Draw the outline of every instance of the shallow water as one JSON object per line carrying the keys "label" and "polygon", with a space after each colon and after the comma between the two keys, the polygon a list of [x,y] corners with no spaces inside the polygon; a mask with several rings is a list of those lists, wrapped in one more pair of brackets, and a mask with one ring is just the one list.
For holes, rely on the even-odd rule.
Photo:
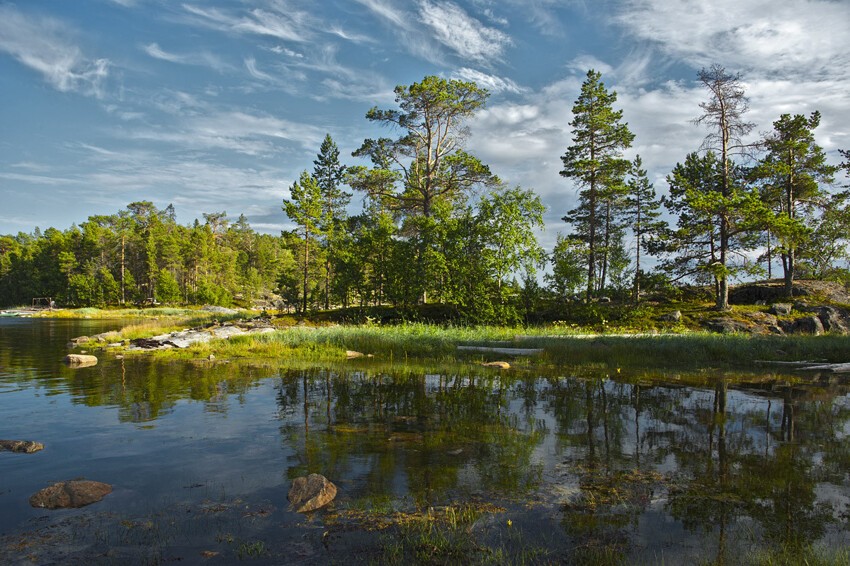
{"label": "shallow water", "polygon": [[[430,559],[436,562],[626,562],[631,563],[752,562],[783,547],[791,553],[834,552],[850,545],[847,526],[850,498],[850,385],[831,378],[727,371],[669,372],[592,367],[551,370],[498,371],[471,366],[409,366],[362,360],[332,367],[272,363],[158,362],[145,358],[118,359],[104,353],[95,367],[72,369],[61,364],[69,338],[106,330],[111,323],[30,319],[0,319],[0,438],[38,440],[47,448],[33,455],[0,453],[0,563],[228,563],[240,559],[260,563],[392,562]],[[48,511],[29,507],[28,496],[53,482],[81,477],[111,483],[115,490],[101,502],[78,510]],[[323,473],[340,487],[332,507],[304,517],[289,510],[286,497],[292,478],[312,472]],[[458,530],[467,541],[448,545],[415,542],[402,517],[443,516],[447,509],[475,509],[474,516]]]}

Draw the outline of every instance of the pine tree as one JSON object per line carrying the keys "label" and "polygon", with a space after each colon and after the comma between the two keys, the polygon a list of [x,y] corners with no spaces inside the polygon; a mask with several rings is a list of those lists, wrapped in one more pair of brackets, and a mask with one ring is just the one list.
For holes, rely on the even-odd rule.
{"label": "pine tree", "polygon": [[322,210],[322,216],[321,227],[325,237],[325,273],[324,306],[326,310],[330,308],[330,295],[332,283],[332,270],[339,233],[347,216],[346,208],[350,201],[352,195],[344,191],[340,188],[346,176],[346,167],[339,162],[339,149],[330,134],[326,134],[314,164],[313,176],[321,190]]}
{"label": "pine tree", "polygon": [[310,243],[311,237],[319,236],[323,217],[323,204],[321,190],[317,182],[309,172],[303,171],[298,181],[294,182],[290,188],[290,199],[284,199],[283,209],[289,218],[301,227],[304,245],[302,268],[302,312],[306,313],[308,301],[310,254]]}
{"label": "pine tree", "polygon": [[638,302],[640,294],[641,259],[641,250],[648,248],[647,239],[660,232],[664,229],[666,223],[658,220],[661,214],[660,203],[653,186],[648,179],[646,170],[642,168],[642,160],[638,154],[631,165],[630,178],[627,184],[627,192],[624,202],[623,216],[627,224],[631,229],[635,238],[635,272],[633,288],[634,300]]}
{"label": "pine tree", "polygon": [[797,249],[809,239],[810,231],[807,226],[811,221],[813,211],[826,207],[829,196],[821,184],[831,183],[837,167],[827,164],[825,154],[820,146],[815,143],[813,131],[819,126],[820,112],[813,112],[810,116],[785,114],[773,123],[774,131],[766,136],[763,143],[768,151],[755,170],[756,177],[765,182],[762,193],[767,205],[776,213],[770,225],[770,232],[778,238],[784,273],[784,293],[790,298],[796,269]]}
{"label": "pine tree", "polygon": [[587,299],[592,298],[597,286],[597,262],[602,259],[603,275],[607,270],[607,244],[611,244],[616,226],[614,222],[614,201],[622,192],[623,180],[630,163],[622,157],[622,152],[631,146],[634,136],[622,119],[622,110],[614,111],[613,106],[617,99],[616,92],[607,90],[601,80],[601,74],[593,70],[589,70],[580,94],[573,107],[573,143],[562,157],[564,169],[559,173],[563,176],[574,179],[580,187],[578,207],[562,218],[575,226],[576,237],[587,243]]}

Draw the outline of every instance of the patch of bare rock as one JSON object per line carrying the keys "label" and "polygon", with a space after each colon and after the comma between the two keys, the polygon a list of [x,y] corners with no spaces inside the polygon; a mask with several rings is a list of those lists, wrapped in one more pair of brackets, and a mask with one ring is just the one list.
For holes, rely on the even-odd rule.
{"label": "patch of bare rock", "polygon": [[64,362],[68,365],[75,368],[92,366],[97,364],[98,360],[96,356],[83,354],[69,354],[64,357]]}
{"label": "patch of bare rock", "polygon": [[228,322],[221,324],[215,324],[207,327],[187,329],[157,336],[132,340],[128,349],[135,350],[141,349],[145,350],[175,348],[186,348],[196,343],[208,342],[214,339],[229,339],[235,336],[272,332],[276,330],[267,320],[257,319],[259,320]]}
{"label": "patch of bare rock", "polygon": [[0,451],[6,451],[30,454],[41,450],[45,447],[43,444],[35,441],[11,440],[0,440]]}
{"label": "patch of bare rock", "polygon": [[329,480],[324,475],[313,473],[305,477],[299,477],[294,480],[288,494],[288,498],[293,509],[299,513],[306,513],[314,511],[328,504],[336,497],[337,491],[337,487]]}
{"label": "patch of bare rock", "polygon": [[72,480],[56,483],[39,491],[30,497],[29,501],[32,507],[51,509],[78,508],[100,501],[112,491],[112,486],[105,483],[88,480]]}
{"label": "patch of bare rock", "polygon": [[[772,281],[739,286],[730,290],[730,304],[751,304],[769,306],[766,311],[744,312],[738,313],[734,316],[724,315],[705,320],[701,324],[708,330],[721,333],[731,333],[813,335],[820,335],[828,332],[832,334],[846,335],[850,334],[850,310],[844,306],[850,303],[850,296],[841,284],[817,281],[799,281],[793,287],[794,302],[783,301],[784,287],[781,282]],[[828,304],[811,304],[821,300]]]}

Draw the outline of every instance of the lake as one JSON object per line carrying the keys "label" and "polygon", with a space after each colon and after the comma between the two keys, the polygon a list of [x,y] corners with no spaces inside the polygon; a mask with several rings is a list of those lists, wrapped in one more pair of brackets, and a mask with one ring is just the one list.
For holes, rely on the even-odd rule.
{"label": "lake", "polygon": [[[594,367],[497,370],[470,365],[402,363],[360,359],[327,367],[269,361],[230,364],[225,360],[168,362],[100,353],[97,366],[73,369],[61,364],[69,338],[114,328],[118,322],[2,318],[0,322],[0,438],[40,441],[46,449],[33,455],[0,452],[0,564],[141,563],[227,564],[237,560],[260,564],[389,563],[758,563],[802,560],[845,561],[850,543],[850,382],[834,376],[703,369],[683,371]],[[54,482],[82,477],[111,484],[115,490],[102,501],[80,509],[51,511],[29,507],[29,496]],[[327,508],[306,516],[288,509],[287,493],[294,478],[316,471],[338,485],[337,499]]]}

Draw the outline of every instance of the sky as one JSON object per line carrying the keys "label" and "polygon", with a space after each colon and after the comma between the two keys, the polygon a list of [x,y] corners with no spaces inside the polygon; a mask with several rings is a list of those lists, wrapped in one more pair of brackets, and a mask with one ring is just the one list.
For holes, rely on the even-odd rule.
{"label": "sky", "polygon": [[550,250],[557,232],[570,232],[561,217],[576,205],[576,186],[560,175],[562,156],[571,142],[571,110],[589,68],[601,72],[636,140],[625,156],[640,154],[659,193],[666,192],[665,175],[690,152],[698,150],[708,130],[693,123],[708,92],[696,81],[699,69],[716,64],[740,75],[751,105],[746,118],[757,125],[752,136],[769,131],[781,114],[823,114],[816,138],[834,164],[842,161],[836,150],[850,147],[850,1],[842,0],[293,0],[0,0],[0,235],[55,227],[63,230],[96,214],[113,214],[135,200],[150,200],[161,209],[173,203],[179,223],[188,224],[205,213],[226,211],[232,219],[244,213],[256,231],[274,233],[293,227],[280,208],[291,184],[312,163],[326,132],[337,142],[346,165],[366,164],[350,156],[365,138],[397,135],[365,120],[370,107],[394,108],[394,86],[408,85],[430,75],[474,81],[491,92],[487,105],[471,122],[467,148],[509,185],[535,189],[547,207],[543,246]]}

